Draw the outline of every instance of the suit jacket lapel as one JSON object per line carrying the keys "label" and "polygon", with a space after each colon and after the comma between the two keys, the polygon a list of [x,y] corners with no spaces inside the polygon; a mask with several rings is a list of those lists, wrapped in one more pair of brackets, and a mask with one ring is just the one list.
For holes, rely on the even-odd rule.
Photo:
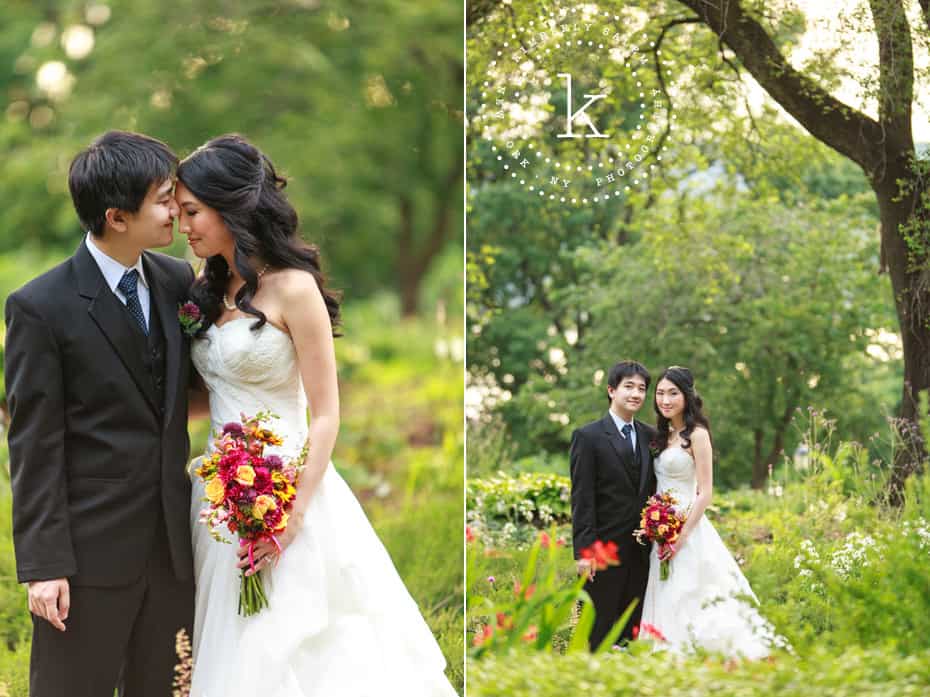
{"label": "suit jacket lapel", "polygon": [[640,494],[645,492],[647,485],[649,465],[651,459],[650,444],[647,439],[647,433],[639,421],[634,422],[637,435],[637,444],[639,452],[640,478]]}
{"label": "suit jacket lapel", "polygon": [[170,282],[170,278],[143,253],[143,265],[150,284],[150,296],[152,300],[152,309],[158,313],[165,339],[165,409],[165,427],[170,423],[170,416],[177,396],[182,337],[177,315],[177,310],[171,302],[168,291]]}
{"label": "suit jacket lapel", "polygon": [[109,288],[99,268],[83,242],[73,257],[78,284],[78,293],[89,300],[88,313],[105,336],[156,414],[158,413],[158,406],[155,401],[150,378],[145,369],[132,328],[127,319],[126,309]]}
{"label": "suit jacket lapel", "polygon": [[620,434],[609,412],[602,420],[602,424],[605,434],[609,441],[617,456],[619,469],[632,488],[632,481],[624,463],[626,459]]}

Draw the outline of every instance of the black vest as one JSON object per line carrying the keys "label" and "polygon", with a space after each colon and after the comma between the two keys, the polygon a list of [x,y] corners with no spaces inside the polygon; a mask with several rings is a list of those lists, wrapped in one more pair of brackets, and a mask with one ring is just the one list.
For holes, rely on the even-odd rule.
{"label": "black vest", "polygon": [[165,413],[165,356],[166,350],[164,333],[160,322],[153,289],[150,289],[149,333],[147,337],[127,309],[126,314],[126,319],[133,328],[133,336],[136,341],[137,349],[143,357],[143,363],[151,381],[150,388],[155,402],[158,406],[159,421],[163,420]]}

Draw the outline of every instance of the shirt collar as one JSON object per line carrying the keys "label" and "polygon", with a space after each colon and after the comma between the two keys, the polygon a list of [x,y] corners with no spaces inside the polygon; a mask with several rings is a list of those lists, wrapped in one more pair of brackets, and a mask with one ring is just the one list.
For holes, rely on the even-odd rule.
{"label": "shirt collar", "polygon": [[88,250],[96,262],[111,290],[115,292],[120,281],[125,273],[132,269],[136,270],[143,285],[148,288],[148,283],[144,271],[141,253],[133,267],[126,267],[120,262],[107,255],[94,243],[92,234],[88,232],[85,241]]}
{"label": "shirt collar", "polygon": [[623,426],[628,424],[632,427],[635,433],[635,419],[628,422],[623,420],[622,418],[617,415],[611,410],[608,411],[610,415],[617,427],[619,431],[623,432],[622,431]]}

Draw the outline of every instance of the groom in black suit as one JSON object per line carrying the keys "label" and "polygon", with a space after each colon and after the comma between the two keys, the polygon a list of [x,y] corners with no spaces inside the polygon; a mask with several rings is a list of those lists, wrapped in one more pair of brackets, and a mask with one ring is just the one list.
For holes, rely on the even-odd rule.
{"label": "groom in black suit", "polygon": [[6,375],[11,421],[8,434],[13,495],[13,529],[18,581],[27,584],[34,629],[30,670],[30,697],[112,697],[115,686],[123,697],[164,697],[171,694],[177,630],[193,625],[193,568],[189,521],[190,485],[184,470],[189,456],[187,387],[189,379],[188,347],[176,315],[194,276],[184,261],[143,250],[169,244],[178,210],[172,194],[176,157],[162,142],[138,134],[109,131],[75,157],[68,177],[74,206],[88,235],[71,258],[11,294],[6,304]]}
{"label": "groom in black suit", "polygon": [[[635,414],[644,404],[651,377],[644,366],[634,361],[622,361],[612,368],[608,377],[607,395],[611,407],[605,417],[573,431],[570,451],[573,545],[579,573],[587,576],[585,589],[593,600],[596,616],[589,642],[592,651],[596,649],[631,602],[636,599],[637,605],[620,638],[632,639],[632,626],[639,624],[648,576],[649,548],[638,544],[632,534],[638,526],[642,509],[648,497],[655,492],[656,482],[650,446],[656,435],[655,429],[635,419]],[[618,547],[621,564],[597,571],[581,558],[581,552],[597,540],[614,542]]]}

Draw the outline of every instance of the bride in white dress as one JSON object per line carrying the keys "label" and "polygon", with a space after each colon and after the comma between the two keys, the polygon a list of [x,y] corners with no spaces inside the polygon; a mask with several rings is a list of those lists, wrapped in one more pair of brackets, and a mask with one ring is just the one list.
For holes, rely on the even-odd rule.
{"label": "bride in white dress", "polygon": [[[212,430],[265,410],[279,417],[267,425],[285,441],[265,451],[288,459],[298,455],[309,436],[309,447],[287,529],[278,539],[283,552],[267,541],[255,546],[256,569],[262,576],[269,607],[248,618],[237,615],[241,569],[249,564],[232,534],[227,545],[216,542],[198,519],[204,504],[203,483],[194,475],[191,510],[196,590],[191,697],[324,697],[455,696],[444,674],[445,658],[356,499],[330,461],[338,429],[338,392],[333,337],[339,314],[337,297],[325,287],[316,250],[298,240],[296,214],[281,191],[285,184],[266,157],[240,136],[223,136],[206,143],[180,164],[175,195],[180,208],[180,228],[197,256],[206,259],[205,271],[192,288],[191,297],[204,313],[204,323],[192,340],[191,357],[207,388]],[[308,403],[314,419],[307,422]]]}
{"label": "bride in white dress", "polygon": [[[672,547],[653,545],[641,626],[652,625],[665,637],[664,647],[680,653],[698,648],[731,656],[757,659],[770,655],[772,647],[783,645],[783,641],[755,608],[756,598],[735,560],[704,513],[712,496],[712,446],[708,422],[701,411],[702,400],[695,391],[693,376],[687,368],[672,366],[663,372],[656,383],[655,404],[660,455],[654,463],[658,492],[670,491],[687,517],[678,541]],[[660,580],[660,559],[671,559],[668,580]],[[643,638],[651,638],[648,631],[640,631]]]}

